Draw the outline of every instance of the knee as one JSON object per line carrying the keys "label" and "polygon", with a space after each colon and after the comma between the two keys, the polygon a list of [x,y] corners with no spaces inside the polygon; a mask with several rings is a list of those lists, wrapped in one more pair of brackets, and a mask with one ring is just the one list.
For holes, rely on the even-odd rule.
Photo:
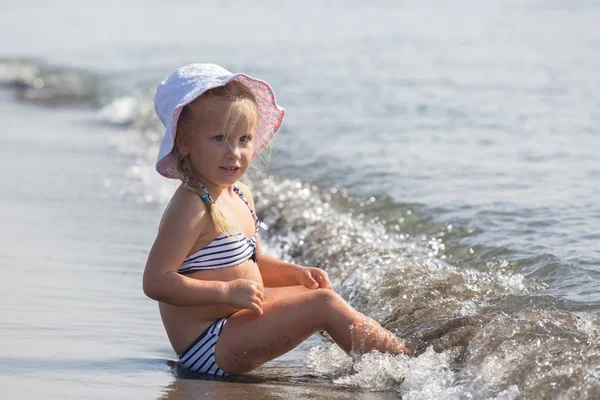
{"label": "knee", "polygon": [[319,289],[311,292],[311,294],[315,301],[320,307],[324,307],[329,309],[333,308],[344,307],[350,307],[341,296],[332,290],[324,289]]}

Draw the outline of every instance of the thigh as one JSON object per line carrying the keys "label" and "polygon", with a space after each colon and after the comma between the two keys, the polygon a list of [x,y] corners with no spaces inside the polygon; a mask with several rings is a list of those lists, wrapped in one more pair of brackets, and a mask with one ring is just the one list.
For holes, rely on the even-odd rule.
{"label": "thigh", "polygon": [[232,374],[238,374],[250,371],[270,360],[286,353],[294,348],[312,334],[324,328],[327,316],[329,299],[333,297],[335,293],[326,289],[308,290],[295,288],[289,291],[278,290],[272,294],[272,299],[263,303],[263,315],[259,316],[250,310],[242,310],[230,316],[222,330],[215,351],[215,359],[219,367],[227,373]]}
{"label": "thigh", "polygon": [[294,295],[308,292],[316,289],[310,289],[305,287],[301,285],[293,286],[271,288],[264,292],[265,296],[265,302],[280,300],[287,297]]}

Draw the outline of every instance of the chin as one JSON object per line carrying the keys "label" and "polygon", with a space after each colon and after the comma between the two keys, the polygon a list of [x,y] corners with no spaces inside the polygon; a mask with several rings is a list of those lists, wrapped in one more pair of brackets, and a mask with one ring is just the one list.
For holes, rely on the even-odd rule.
{"label": "chin", "polygon": [[220,177],[214,181],[216,183],[221,186],[228,186],[233,184],[237,182],[243,175],[242,174],[235,176],[230,176]]}

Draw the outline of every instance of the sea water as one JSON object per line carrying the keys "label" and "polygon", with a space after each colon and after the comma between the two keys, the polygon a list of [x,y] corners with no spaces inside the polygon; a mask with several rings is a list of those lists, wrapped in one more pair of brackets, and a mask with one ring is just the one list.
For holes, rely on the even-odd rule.
{"label": "sea water", "polygon": [[156,84],[176,67],[191,62],[213,62],[269,81],[287,114],[268,163],[259,163],[246,179],[254,194],[265,250],[286,260],[327,269],[336,290],[355,307],[407,340],[420,355],[413,359],[372,354],[354,361],[320,335],[251,375],[258,381],[245,383],[256,398],[286,396],[291,386],[263,386],[277,380],[300,386],[309,399],[314,382],[331,390],[330,397],[360,394],[364,398],[594,398],[600,396],[600,233],[600,27],[600,7],[594,2],[538,1],[514,2],[344,2],[260,3],[228,2],[211,5],[183,2],[174,8],[165,4],[135,2],[86,5],[64,0],[55,6],[6,4],[0,15],[3,142],[2,151],[2,306],[0,378],[9,393],[30,398],[183,397],[191,389],[214,399],[234,388],[219,383],[196,384],[180,379],[154,303],[143,296],[140,277],[161,213],[175,186],[153,171],[163,130],[151,107]]}

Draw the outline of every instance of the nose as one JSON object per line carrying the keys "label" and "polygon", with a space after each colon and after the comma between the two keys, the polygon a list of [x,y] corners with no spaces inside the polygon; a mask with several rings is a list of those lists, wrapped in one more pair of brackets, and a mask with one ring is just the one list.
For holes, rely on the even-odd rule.
{"label": "nose", "polygon": [[229,149],[228,154],[227,154],[229,158],[236,160],[240,158],[240,148],[238,144],[236,143],[229,143],[228,145]]}

